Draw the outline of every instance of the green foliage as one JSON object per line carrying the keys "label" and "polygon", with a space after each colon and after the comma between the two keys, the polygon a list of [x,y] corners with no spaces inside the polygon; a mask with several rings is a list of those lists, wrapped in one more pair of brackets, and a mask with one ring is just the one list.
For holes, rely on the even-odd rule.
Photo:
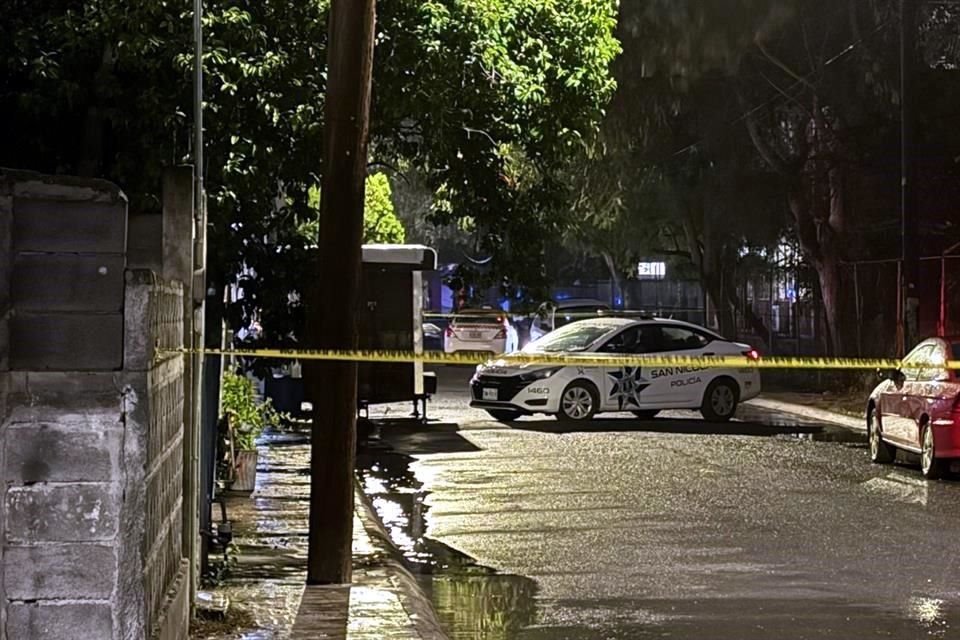
{"label": "green foliage", "polygon": [[[375,244],[403,244],[406,236],[403,224],[397,216],[394,206],[389,179],[383,172],[367,176],[365,185],[364,226],[363,242]],[[312,242],[316,241],[319,229],[319,222],[316,217],[319,213],[321,193],[319,187],[313,186],[308,191],[308,202],[310,209],[316,212],[316,216],[300,225],[300,232]]]}
{"label": "green foliage", "polygon": [[378,8],[384,35],[376,53],[393,61],[402,74],[392,77],[393,64],[375,71],[374,132],[380,142],[377,149],[386,159],[408,158],[436,197],[428,219],[443,227],[462,220],[470,231],[466,260],[485,264],[468,275],[477,285],[500,284],[510,293],[519,287],[543,287],[542,255],[544,247],[556,240],[567,219],[567,189],[559,170],[594,133],[615,87],[609,68],[620,47],[614,38],[615,8],[608,0],[577,0],[562,3],[537,0],[495,0],[435,1],[403,0],[381,3]]}
{"label": "green foliage", "polygon": [[365,184],[364,237],[364,242],[384,244],[402,244],[405,239],[405,232],[402,224],[396,215],[392,198],[392,194],[389,180],[385,174],[379,173],[368,177]]}
{"label": "green foliage", "polygon": [[222,411],[228,418],[232,427],[237,450],[255,450],[255,440],[267,427],[277,427],[281,425],[283,416],[274,408],[270,399],[258,400],[252,380],[246,376],[228,371],[223,374],[221,391]]}
{"label": "green foliage", "polygon": [[[567,189],[559,169],[595,131],[615,87],[609,67],[620,49],[613,35],[616,12],[612,0],[382,0],[378,4],[372,143],[376,161],[398,164],[405,160],[422,175],[437,204],[429,210],[430,222],[471,228],[471,257],[493,260],[480,277],[516,288],[528,281],[542,284],[542,248],[556,239],[565,224]],[[310,187],[320,184],[328,4],[325,0],[305,2],[208,0],[204,14],[205,180],[209,201],[209,282],[218,286],[238,281],[246,295],[226,310],[230,326],[239,327],[256,317],[264,327],[262,340],[276,346],[294,345],[303,320],[302,283],[312,280],[310,242],[300,231],[315,214],[308,204]],[[13,124],[0,150],[0,165],[103,177],[116,181],[130,198],[132,211],[159,211],[162,167],[190,160],[192,140],[192,19],[188,3],[102,1],[75,7],[19,1],[0,26],[0,65],[5,81],[0,97],[0,120]],[[373,219],[370,231],[392,241],[400,238],[400,228],[386,215]]]}

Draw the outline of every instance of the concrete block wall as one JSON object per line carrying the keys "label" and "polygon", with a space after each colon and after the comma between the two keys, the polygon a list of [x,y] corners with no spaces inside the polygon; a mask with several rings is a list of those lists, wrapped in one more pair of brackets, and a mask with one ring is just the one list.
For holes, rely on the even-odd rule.
{"label": "concrete block wall", "polygon": [[[163,282],[152,270],[128,271],[125,307],[127,316],[143,319],[145,331],[126,331],[124,349],[124,368],[129,382],[124,388],[124,415],[133,438],[127,449],[136,473],[127,479],[134,489],[141,488],[142,503],[125,513],[124,528],[132,534],[119,581],[134,588],[142,580],[145,608],[144,628],[154,637],[165,635],[167,627],[183,624],[189,608],[182,594],[187,588],[187,569],[182,553],[182,506],[184,355],[172,351],[183,346],[183,292],[180,284]],[[129,607],[138,607],[136,599],[124,604]],[[132,544],[137,539],[142,543],[136,547]]]}
{"label": "concrete block wall", "polygon": [[130,368],[116,373],[12,372],[12,411],[5,423],[3,457],[5,529],[3,543],[5,638],[75,639],[184,638],[189,610],[186,579],[188,568],[181,552],[183,354],[158,355],[158,351],[181,347],[182,291],[180,285],[160,282],[152,272],[128,272],[126,354]]}
{"label": "concrete block wall", "polygon": [[[188,567],[181,551],[182,519],[183,355],[173,351],[182,345],[183,291],[180,284],[163,281],[151,271],[123,271],[120,303],[94,285],[90,299],[61,300],[22,288],[12,297],[6,276],[73,279],[75,269],[84,270],[84,260],[70,261],[68,267],[54,254],[35,262],[32,250],[15,258],[9,249],[19,203],[41,195],[47,216],[58,201],[118,200],[116,188],[105,183],[56,179],[0,169],[0,479],[0,640],[186,638],[189,612]],[[105,322],[89,329],[112,350],[110,358],[93,359],[87,371],[63,369],[66,363],[54,360],[22,360],[19,367],[9,358],[12,320],[16,320],[18,299],[33,305],[24,315],[42,316],[35,305],[62,305],[54,310],[70,325],[76,316],[99,316]],[[113,273],[123,259],[104,255],[94,261],[111,275],[102,282],[114,288]],[[77,292],[90,284],[87,276],[69,282]],[[70,357],[82,357],[83,348],[70,350]],[[121,322],[110,324],[119,311]]]}

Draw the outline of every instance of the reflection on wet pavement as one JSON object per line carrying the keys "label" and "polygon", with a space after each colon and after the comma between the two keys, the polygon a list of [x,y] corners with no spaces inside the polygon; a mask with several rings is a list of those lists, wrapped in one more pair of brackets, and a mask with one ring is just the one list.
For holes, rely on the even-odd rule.
{"label": "reflection on wet pavement", "polygon": [[430,597],[441,621],[452,640],[468,640],[479,639],[496,640],[516,637],[520,631],[536,623],[536,587],[534,581],[521,576],[499,574],[478,564],[467,556],[437,541],[426,537],[426,493],[410,467],[412,458],[375,444],[361,450],[358,455],[358,470],[363,484],[391,537],[404,554],[424,590]]}
{"label": "reflection on wet pavement", "polygon": [[234,522],[234,543],[237,548],[236,562],[231,566],[228,577],[216,589],[250,614],[253,624],[250,629],[239,629],[225,636],[204,636],[203,639],[276,640],[286,637],[294,621],[300,602],[306,575],[306,559],[309,477],[304,471],[309,469],[309,450],[304,438],[286,434],[275,440],[269,437],[260,445],[256,489],[252,496],[226,497],[228,518]]}

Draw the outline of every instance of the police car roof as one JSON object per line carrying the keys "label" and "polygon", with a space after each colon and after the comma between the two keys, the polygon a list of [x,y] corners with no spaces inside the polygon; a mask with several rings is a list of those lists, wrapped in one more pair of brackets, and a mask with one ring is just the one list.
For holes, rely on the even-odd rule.
{"label": "police car roof", "polygon": [[554,306],[559,309],[574,307],[586,307],[609,308],[609,305],[598,300],[586,298],[569,298],[558,300],[553,302]]}
{"label": "police car roof", "polygon": [[713,331],[702,326],[681,320],[650,316],[630,317],[606,316],[581,320],[571,324],[580,324],[584,325],[589,324],[595,326],[607,326],[611,328],[620,327],[636,324],[667,324],[687,328],[712,335],[720,339],[724,339]]}

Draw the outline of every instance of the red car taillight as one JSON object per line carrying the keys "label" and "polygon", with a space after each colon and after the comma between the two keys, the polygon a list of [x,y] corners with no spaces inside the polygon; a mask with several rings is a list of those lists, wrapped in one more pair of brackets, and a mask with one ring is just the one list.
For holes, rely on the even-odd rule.
{"label": "red car taillight", "polygon": [[755,349],[751,348],[751,349],[742,352],[742,355],[746,357],[750,361],[756,362],[760,360],[760,356],[759,352]]}
{"label": "red car taillight", "polygon": [[506,320],[502,318],[498,318],[498,323],[500,323],[501,327],[495,337],[495,339],[505,339],[507,336],[507,324]]}
{"label": "red car taillight", "polygon": [[445,335],[448,337],[453,337],[454,333],[452,326],[447,326],[445,330]]}

